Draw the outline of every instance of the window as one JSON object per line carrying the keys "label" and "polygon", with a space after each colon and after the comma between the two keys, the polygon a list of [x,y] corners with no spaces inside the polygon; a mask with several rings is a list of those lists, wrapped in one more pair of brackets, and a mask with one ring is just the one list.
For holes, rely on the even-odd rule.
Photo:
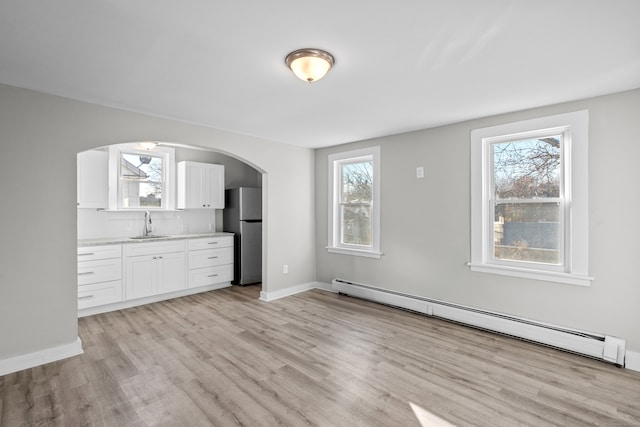
{"label": "window", "polygon": [[144,150],[139,148],[137,144],[122,144],[110,147],[110,168],[109,172],[110,180],[110,210],[142,210],[157,209],[162,210],[173,209],[173,185],[174,149],[165,147],[157,147],[152,150]]}
{"label": "window", "polygon": [[329,252],[380,258],[379,211],[380,147],[371,148],[329,155],[329,221],[329,243],[327,248]]}
{"label": "window", "polygon": [[587,197],[588,111],[582,111],[474,130],[471,134],[472,248],[470,270],[588,286],[592,279],[588,277],[588,208]]}

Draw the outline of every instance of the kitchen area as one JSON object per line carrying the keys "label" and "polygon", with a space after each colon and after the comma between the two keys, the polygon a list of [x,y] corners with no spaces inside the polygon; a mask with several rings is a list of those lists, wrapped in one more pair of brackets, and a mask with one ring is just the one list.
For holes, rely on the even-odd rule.
{"label": "kitchen area", "polygon": [[262,269],[262,173],[237,159],[220,153],[177,144],[146,142],[118,144],[78,153],[77,162],[78,316],[85,316],[227,287],[233,284],[243,285],[260,284]]}

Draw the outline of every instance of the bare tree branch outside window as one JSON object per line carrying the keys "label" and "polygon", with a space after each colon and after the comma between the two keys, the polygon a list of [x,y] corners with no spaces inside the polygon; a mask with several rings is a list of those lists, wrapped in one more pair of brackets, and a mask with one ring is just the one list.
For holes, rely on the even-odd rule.
{"label": "bare tree branch outside window", "polygon": [[560,262],[560,209],[559,205],[561,174],[561,135],[540,138],[505,142],[493,144],[493,157],[494,239],[494,254],[496,258],[550,263],[555,264]]}
{"label": "bare tree branch outside window", "polygon": [[373,192],[373,161],[359,161],[361,162],[345,163],[341,165],[341,181],[342,187],[340,204],[342,217],[342,234],[341,243],[346,244],[369,246],[372,244],[371,221],[371,215]]}

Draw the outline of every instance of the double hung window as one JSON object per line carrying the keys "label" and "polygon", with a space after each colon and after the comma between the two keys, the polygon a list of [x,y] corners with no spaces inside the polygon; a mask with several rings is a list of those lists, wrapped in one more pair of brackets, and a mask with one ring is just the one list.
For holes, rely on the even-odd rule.
{"label": "double hung window", "polygon": [[535,135],[491,142],[488,146],[490,167],[489,174],[489,219],[488,224],[492,238],[488,240],[490,258],[497,263],[538,263],[538,267],[553,270],[565,264],[565,244],[564,233],[567,221],[564,182],[564,174],[567,169],[563,166],[566,132],[547,134],[543,132]]}
{"label": "double hung window", "polygon": [[139,149],[138,144],[121,144],[110,147],[110,210],[146,210],[153,209],[162,210],[173,209],[172,203],[174,191],[173,187],[174,149],[167,147],[157,147],[152,150]]}
{"label": "double hung window", "polygon": [[379,243],[379,147],[329,155],[329,187],[330,191],[329,234],[329,244],[327,248],[330,252],[376,257],[380,256]]}
{"label": "double hung window", "polygon": [[470,265],[472,270],[588,286],[588,244],[587,164],[588,112],[583,111],[474,130],[471,135],[472,171],[472,258]]}

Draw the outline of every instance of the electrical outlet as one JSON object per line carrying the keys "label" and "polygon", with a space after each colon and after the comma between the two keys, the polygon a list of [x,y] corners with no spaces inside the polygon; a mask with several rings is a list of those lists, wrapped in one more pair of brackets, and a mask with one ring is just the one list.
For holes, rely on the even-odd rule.
{"label": "electrical outlet", "polygon": [[416,167],[416,178],[424,178],[424,167],[422,166],[418,166],[420,167]]}
{"label": "electrical outlet", "polygon": [[288,274],[288,265],[284,265],[283,268],[283,274]]}

